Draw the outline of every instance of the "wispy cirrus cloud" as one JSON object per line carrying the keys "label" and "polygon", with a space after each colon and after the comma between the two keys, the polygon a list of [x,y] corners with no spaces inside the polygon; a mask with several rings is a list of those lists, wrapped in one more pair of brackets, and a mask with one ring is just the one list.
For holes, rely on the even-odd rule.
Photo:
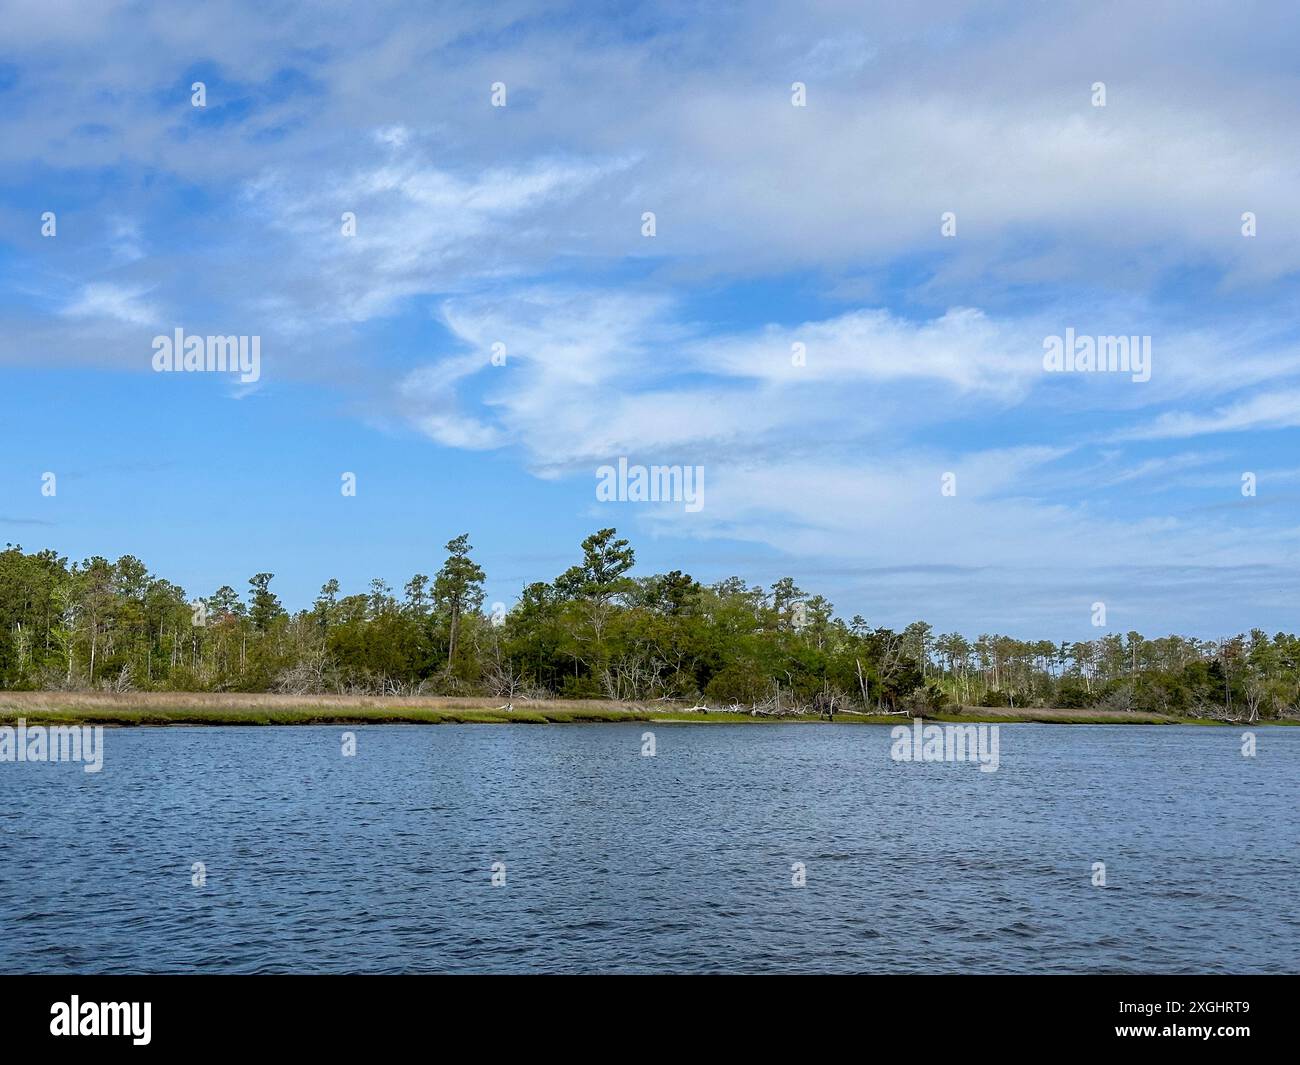
{"label": "wispy cirrus cloud", "polygon": [[1145,424],[1132,429],[1123,434],[1127,439],[1138,440],[1170,439],[1236,432],[1285,429],[1300,426],[1300,389],[1292,388],[1257,395],[1205,412],[1165,412]]}
{"label": "wispy cirrus cloud", "polygon": [[[391,315],[404,298],[454,292],[484,281],[523,276],[564,247],[555,241],[574,243],[578,235],[558,233],[538,222],[623,166],[619,161],[591,162],[542,158],[516,166],[499,166],[465,176],[437,166],[406,147],[407,132],[388,129],[379,135],[391,157],[368,167],[304,186],[299,179],[272,170],[249,184],[246,194],[252,208],[293,237],[295,252],[287,267],[300,272],[301,293],[310,295],[314,305],[302,309],[319,319],[362,322]],[[344,234],[345,213],[351,216],[352,234]]]}
{"label": "wispy cirrus cloud", "polygon": [[148,290],[144,288],[105,282],[96,282],[83,285],[74,297],[60,312],[68,318],[107,318],[133,325],[149,325],[159,322],[159,313],[156,307],[143,300]]}

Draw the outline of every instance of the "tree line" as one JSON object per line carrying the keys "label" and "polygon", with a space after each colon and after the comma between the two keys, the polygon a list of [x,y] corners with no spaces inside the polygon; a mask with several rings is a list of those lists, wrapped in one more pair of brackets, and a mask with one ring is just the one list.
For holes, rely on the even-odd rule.
{"label": "tree line", "polygon": [[831,603],[783,578],[766,589],[733,577],[705,585],[681,571],[634,577],[634,550],[614,529],[602,529],[581,542],[581,560],[551,581],[527,584],[512,609],[484,610],[484,572],[474,560],[468,534],[451,540],[435,575],[415,574],[398,595],[383,580],[373,580],[365,593],[345,595],[331,578],[310,608],[288,612],[271,589],[273,573],[256,573],[242,596],[229,585],[197,600],[132,556],[70,563],[51,549],[28,554],[13,544],[0,553],[0,688],[330,693],[685,700],[812,710],[935,711],[959,705],[1098,707],[1255,721],[1300,711],[1300,639],[1257,631],[1213,641],[1173,636],[1150,640],[1133,631],[1080,642],[1026,641],[999,635],[938,634],[921,620],[898,631],[836,616]]}

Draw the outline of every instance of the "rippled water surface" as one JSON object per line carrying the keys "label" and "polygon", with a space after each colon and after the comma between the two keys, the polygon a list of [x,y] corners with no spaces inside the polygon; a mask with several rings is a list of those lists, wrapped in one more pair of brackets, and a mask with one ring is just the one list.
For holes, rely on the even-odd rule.
{"label": "rippled water surface", "polygon": [[[1180,727],[1002,726],[998,772],[962,765],[893,763],[888,729],[868,726],[603,724],[547,726],[358,726],[356,757],[342,757],[338,727],[122,729],[105,732],[105,769],[91,776],[75,765],[0,764],[0,967],[5,971],[683,971],[1300,972],[1300,828],[1300,729],[1259,728],[1257,757],[1242,757],[1240,729]],[[1092,887],[1092,864],[1106,862],[1106,888]],[[641,756],[645,730],[656,733],[657,756]],[[206,864],[206,886],[190,884],[195,861]],[[793,864],[806,866],[806,887],[792,886]],[[496,862],[505,863],[505,886],[491,884]]]}

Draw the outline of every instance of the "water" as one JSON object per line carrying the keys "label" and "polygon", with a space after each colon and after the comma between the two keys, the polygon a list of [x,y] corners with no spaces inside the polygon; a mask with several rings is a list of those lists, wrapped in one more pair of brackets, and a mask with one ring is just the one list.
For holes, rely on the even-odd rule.
{"label": "water", "polygon": [[[357,756],[340,756],[341,727],[123,729],[105,732],[105,769],[89,776],[79,766],[0,764],[0,970],[7,972],[388,972],[441,971],[1294,972],[1300,970],[1300,923],[1295,906],[1300,860],[1295,804],[1300,780],[1300,729],[1260,728],[1258,756],[1243,758],[1237,728],[1001,726],[1001,767],[891,763],[889,729],[865,726],[613,725],[356,727]],[[1105,861],[1107,887],[1092,887],[1092,864]],[[657,756],[642,757],[642,732],[657,736]],[[206,886],[191,886],[194,862],[206,865]],[[493,862],[506,865],[506,885],[491,885]],[[791,885],[797,862],[806,867],[806,887]]]}

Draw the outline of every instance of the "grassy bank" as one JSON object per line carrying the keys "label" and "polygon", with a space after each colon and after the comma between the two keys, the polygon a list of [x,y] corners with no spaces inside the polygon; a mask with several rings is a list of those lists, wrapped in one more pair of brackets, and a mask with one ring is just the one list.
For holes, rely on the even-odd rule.
{"label": "grassy bank", "polygon": [[[0,725],[24,718],[30,724],[83,724],[116,726],[201,725],[247,725],[505,723],[539,724],[597,722],[782,723],[820,721],[816,716],[771,718],[719,711],[700,712],[682,705],[625,703],[590,700],[516,701],[510,710],[483,698],[416,698],[348,696],[306,696],[224,693],[125,693],[0,692]],[[1155,714],[1112,710],[967,708],[926,716],[933,721],[972,723],[1133,724],[1221,723]],[[902,716],[862,716],[837,714],[835,724],[898,724],[908,719]]]}

